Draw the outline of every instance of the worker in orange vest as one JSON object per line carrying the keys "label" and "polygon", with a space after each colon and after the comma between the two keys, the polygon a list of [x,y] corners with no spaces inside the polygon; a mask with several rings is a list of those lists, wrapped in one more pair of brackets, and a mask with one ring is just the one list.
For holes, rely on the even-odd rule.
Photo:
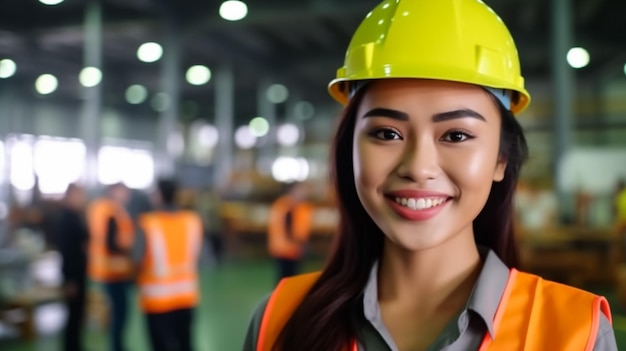
{"label": "worker in orange vest", "polygon": [[106,196],[96,199],[90,203],[87,212],[87,220],[89,228],[89,246],[88,271],[91,279],[102,284],[111,308],[110,351],[124,351],[123,332],[127,321],[128,309],[128,295],[133,275],[133,269],[131,253],[135,227],[125,207],[130,199],[130,190],[122,183],[116,183],[107,187]]}
{"label": "worker in orange vest", "polygon": [[312,208],[311,204],[305,201],[308,194],[307,185],[304,183],[293,183],[288,185],[286,193],[274,201],[270,209],[268,228],[268,240],[267,242],[269,255],[274,258],[276,262],[278,273],[278,281],[283,278],[292,276],[298,273],[298,265],[303,255],[304,249],[311,232],[311,224]]}
{"label": "worker in orange vest", "polygon": [[384,0],[365,17],[350,42],[343,65],[329,86],[330,95],[345,106],[332,146],[330,166],[340,218],[335,250],[323,271],[284,279],[269,297],[259,305],[250,325],[243,351],[394,350],[455,350],[508,351],[560,350],[617,351],[608,303],[604,297],[520,271],[513,224],[513,197],[523,161],[528,157],[528,147],[517,117],[530,103],[530,96],[525,88],[515,44],[502,19],[481,0]]}
{"label": "worker in orange vest", "polygon": [[178,209],[175,205],[177,186],[176,181],[164,179],[158,182],[158,210],[146,213],[139,217],[139,229],[134,254],[138,272],[137,281],[141,308],[146,316],[147,325],[151,344],[153,351],[192,351],[192,314],[200,299],[197,268],[202,245],[202,221],[199,215],[193,211]]}

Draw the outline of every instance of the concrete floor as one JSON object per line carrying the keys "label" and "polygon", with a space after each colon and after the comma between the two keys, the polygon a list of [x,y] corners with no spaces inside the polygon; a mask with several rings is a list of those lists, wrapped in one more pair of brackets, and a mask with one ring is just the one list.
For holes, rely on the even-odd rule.
{"label": "concrete floor", "polygon": [[[194,338],[197,351],[221,351],[240,350],[250,316],[258,302],[270,292],[274,283],[274,271],[270,261],[249,261],[228,262],[219,267],[205,268],[201,277],[202,301],[196,313]],[[60,351],[57,327],[49,328],[48,332],[36,340],[28,342],[8,339],[0,340],[0,351]],[[126,336],[128,351],[149,351],[142,317],[136,308],[133,308]],[[107,351],[107,338],[103,330],[94,325],[87,327],[86,338],[86,351]],[[626,311],[613,301],[614,323],[619,348],[626,350]],[[311,262],[305,265],[304,270],[314,270],[320,266],[320,262]],[[608,295],[612,301],[611,292],[598,291]]]}

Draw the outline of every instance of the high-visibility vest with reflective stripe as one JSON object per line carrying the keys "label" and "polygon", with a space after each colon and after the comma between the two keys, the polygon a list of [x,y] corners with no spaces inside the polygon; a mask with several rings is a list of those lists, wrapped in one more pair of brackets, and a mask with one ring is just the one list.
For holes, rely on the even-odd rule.
{"label": "high-visibility vest with reflective stripe", "polygon": [[[582,290],[545,280],[537,276],[511,269],[508,281],[493,321],[495,337],[492,341],[489,331],[485,336],[479,350],[489,351],[581,350],[592,351],[594,346],[599,326],[601,312],[611,321],[611,314],[607,300],[603,297],[594,295]],[[320,273],[316,272],[283,279],[271,295],[262,318],[256,351],[271,351],[273,346],[284,326],[307,293],[319,277]],[[357,351],[357,344],[355,340],[351,345],[347,345],[345,350]]]}
{"label": "high-visibility vest with reflective stripe", "polygon": [[117,226],[116,238],[118,247],[128,251],[131,248],[134,234],[134,227],[130,217],[124,208],[110,199],[102,198],[93,201],[89,206],[87,210],[87,220],[89,231],[89,248],[88,267],[89,275],[93,280],[103,282],[112,282],[116,281],[127,280],[132,277],[132,264],[131,259],[128,254],[111,253],[108,249],[106,243],[109,220],[113,218]]}
{"label": "high-visibility vest with reflective stripe", "polygon": [[146,243],[146,249],[138,280],[140,301],[143,311],[150,313],[161,313],[196,306],[199,300],[197,277],[197,263],[201,249],[202,237],[202,226],[200,217],[196,213],[189,211],[177,211],[175,212],[154,212],[141,216],[139,221],[141,227],[145,233]]}
{"label": "high-visibility vest with reflective stripe", "polygon": [[[308,239],[311,231],[312,206],[304,202],[297,203],[290,196],[282,196],[273,203],[270,209],[268,228],[268,251],[272,257],[290,259],[300,259],[302,255],[303,249],[302,243]],[[291,221],[287,221],[288,213],[291,217]]]}

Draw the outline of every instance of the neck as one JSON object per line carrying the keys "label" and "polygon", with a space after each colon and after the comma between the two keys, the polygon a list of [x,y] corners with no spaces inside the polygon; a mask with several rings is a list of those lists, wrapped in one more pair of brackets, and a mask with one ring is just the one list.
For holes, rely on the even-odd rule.
{"label": "neck", "polygon": [[430,311],[434,313],[443,308],[457,311],[465,305],[469,297],[480,272],[482,264],[478,250],[473,240],[473,236],[460,235],[436,247],[417,251],[410,251],[400,248],[387,240],[385,246],[378,274],[379,303],[396,303],[407,304],[426,313]]}

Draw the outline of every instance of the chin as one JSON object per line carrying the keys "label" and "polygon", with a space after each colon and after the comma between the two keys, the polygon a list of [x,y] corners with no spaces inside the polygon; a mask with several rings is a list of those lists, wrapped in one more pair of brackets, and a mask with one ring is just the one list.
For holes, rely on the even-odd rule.
{"label": "chin", "polygon": [[407,235],[386,235],[385,245],[391,245],[395,251],[396,250],[411,252],[416,252],[433,249],[434,248],[441,245],[446,240],[440,238],[420,236],[415,234],[411,237],[407,237]]}

